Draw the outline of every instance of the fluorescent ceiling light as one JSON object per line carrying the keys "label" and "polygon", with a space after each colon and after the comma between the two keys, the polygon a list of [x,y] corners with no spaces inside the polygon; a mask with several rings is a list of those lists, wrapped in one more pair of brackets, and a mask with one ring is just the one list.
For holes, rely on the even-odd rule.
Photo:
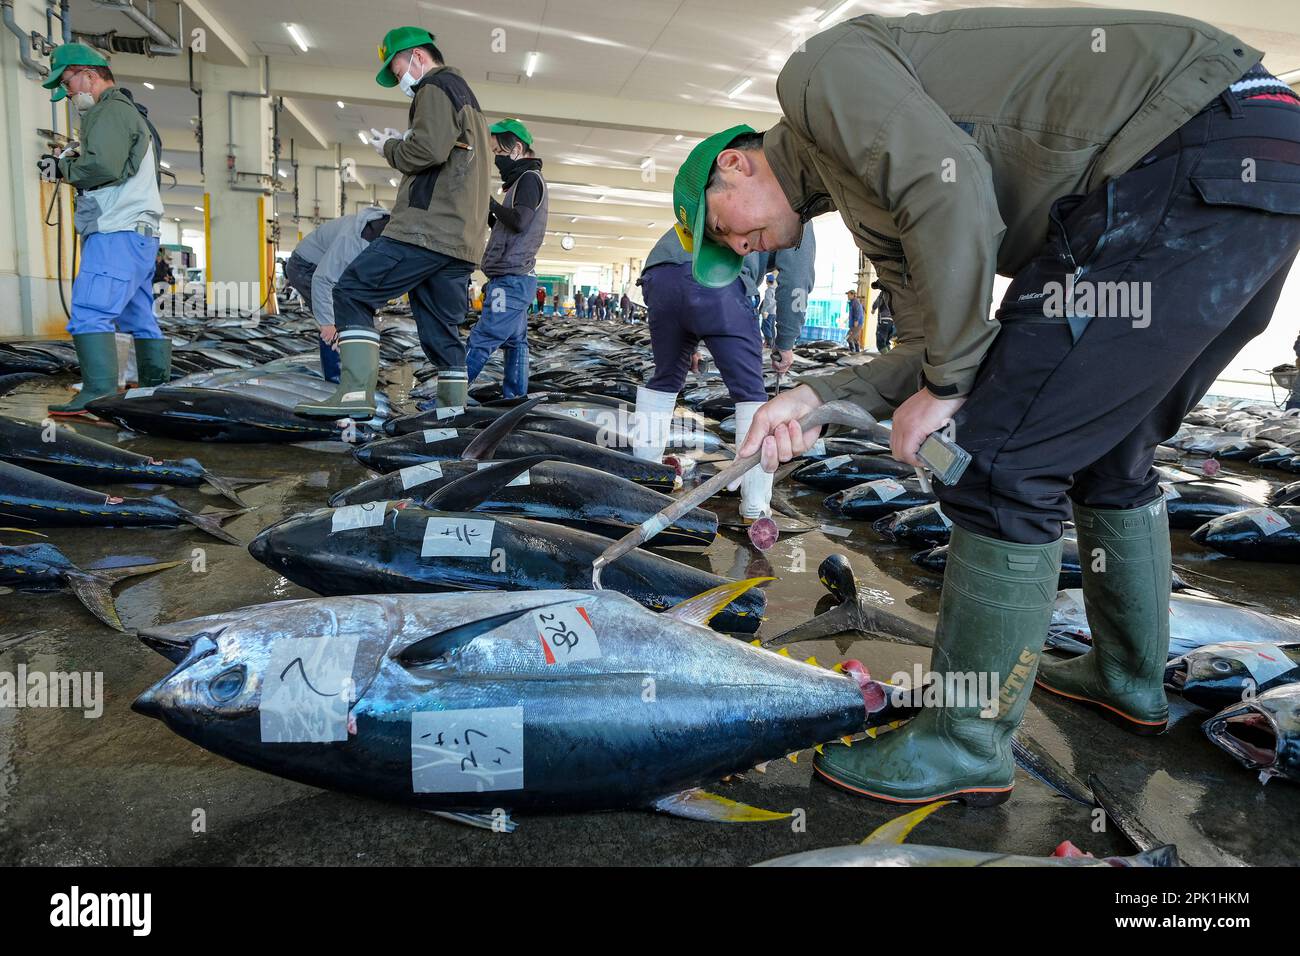
{"label": "fluorescent ceiling light", "polygon": [[166,161],[160,161],[159,166],[164,169],[170,169],[171,165]]}
{"label": "fluorescent ceiling light", "polygon": [[389,179],[390,186],[397,188],[399,184],[398,180],[394,178]]}
{"label": "fluorescent ceiling light", "polygon": [[358,131],[358,136],[360,140],[363,144],[369,145],[369,139],[364,131]]}
{"label": "fluorescent ceiling light", "polygon": [[179,217],[173,217],[173,221],[175,222],[179,222],[181,221]]}
{"label": "fluorescent ceiling light", "polygon": [[143,85],[146,89],[153,90],[155,89],[155,85],[152,83],[144,80]]}
{"label": "fluorescent ceiling light", "polygon": [[296,24],[286,23],[285,25],[288,32],[300,49],[304,52],[308,52],[309,49],[308,44],[300,28]]}
{"label": "fluorescent ceiling light", "polygon": [[278,175],[282,178],[287,178],[288,176],[287,172],[281,168],[277,170]]}
{"label": "fluorescent ceiling light", "polygon": [[530,78],[533,76],[539,57],[539,53],[535,51],[529,52],[526,63],[525,72],[526,76]]}
{"label": "fluorescent ceiling light", "polygon": [[204,212],[203,207],[199,206],[196,206],[192,207],[195,211]]}
{"label": "fluorescent ceiling light", "polygon": [[843,0],[845,1],[837,4],[827,11],[816,17],[815,22],[820,23],[828,23],[832,22],[852,4],[852,0]]}
{"label": "fluorescent ceiling light", "polygon": [[745,91],[753,84],[753,77],[746,77],[738,83],[730,90],[726,94],[729,99],[733,99]]}
{"label": "fluorescent ceiling light", "polygon": [[676,134],[674,138],[674,140],[679,142],[684,138],[682,134]]}
{"label": "fluorescent ceiling light", "polygon": [[576,223],[577,222],[579,217],[577,216],[572,216],[569,221],[572,223]]}
{"label": "fluorescent ceiling light", "polygon": [[653,163],[653,158],[649,156],[645,156],[640,163],[640,168],[644,169]]}
{"label": "fluorescent ceiling light", "polygon": [[344,102],[338,99],[337,104],[337,105],[339,109],[345,109],[346,107]]}

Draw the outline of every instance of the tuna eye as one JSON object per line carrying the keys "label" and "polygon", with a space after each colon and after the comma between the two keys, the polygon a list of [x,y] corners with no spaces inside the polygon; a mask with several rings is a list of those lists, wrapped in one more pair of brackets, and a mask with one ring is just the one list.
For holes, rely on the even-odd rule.
{"label": "tuna eye", "polygon": [[213,698],[222,703],[235,697],[243,688],[245,679],[245,671],[243,666],[236,666],[222,673],[210,682],[209,690]]}
{"label": "tuna eye", "polygon": [[1211,665],[1213,669],[1221,673],[1227,673],[1231,670],[1231,666],[1228,662],[1221,660],[1214,660]]}

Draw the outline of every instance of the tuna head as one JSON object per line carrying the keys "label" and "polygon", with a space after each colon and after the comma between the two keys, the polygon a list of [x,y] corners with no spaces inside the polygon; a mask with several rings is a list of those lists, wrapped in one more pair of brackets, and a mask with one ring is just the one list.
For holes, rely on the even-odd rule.
{"label": "tuna head", "polygon": [[1270,690],[1221,711],[1201,726],[1211,741],[1249,768],[1259,770],[1262,783],[1277,775],[1300,783],[1300,684],[1287,684]]}

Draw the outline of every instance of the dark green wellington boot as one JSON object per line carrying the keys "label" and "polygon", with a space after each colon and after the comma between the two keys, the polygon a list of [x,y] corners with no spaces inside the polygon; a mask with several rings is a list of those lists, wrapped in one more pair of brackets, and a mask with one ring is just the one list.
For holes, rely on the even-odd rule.
{"label": "dark green wellington boot", "polygon": [[380,334],[372,329],[348,329],[340,332],[338,338],[340,361],[340,380],[334,394],[318,403],[308,402],[298,404],[294,409],[296,414],[310,417],[368,419],[374,416],[376,409],[374,395],[378,376]]}
{"label": "dark green wellington boot", "polygon": [[995,805],[1007,800],[1014,782],[1015,767],[1010,737],[1022,718],[1050,621],[1060,569],[1061,543],[1026,545],[1000,541],[953,527],[943,586],[939,619],[930,669],[954,697],[937,706],[928,706],[901,728],[872,740],[825,746],[813,765],[824,780],[864,796],[901,804],[920,804],[951,797],[975,806]]}
{"label": "dark green wellington boot", "polygon": [[1114,722],[1135,733],[1148,736],[1164,732],[1168,718],[1168,704],[1163,682],[1170,637],[1171,550],[1166,503],[1163,497],[1155,503],[1135,509],[1105,510],[1074,506],[1083,579],[1085,607],[1092,635],[1092,650],[1081,656],[1060,662],[1045,662],[1036,682],[1050,692],[1088,704]]}
{"label": "dark green wellington boot", "polygon": [[439,369],[437,375],[436,396],[437,408],[464,407],[467,399],[468,380],[466,367]]}
{"label": "dark green wellington boot", "polygon": [[171,352],[172,344],[169,338],[152,339],[136,338],[134,342],[136,358],[138,387],[155,387],[169,383],[171,375]]}
{"label": "dark green wellington boot", "polygon": [[85,415],[85,406],[94,399],[117,394],[118,367],[116,337],[114,332],[74,334],[73,338],[82,376],[82,389],[69,403],[50,405],[48,410],[51,415]]}

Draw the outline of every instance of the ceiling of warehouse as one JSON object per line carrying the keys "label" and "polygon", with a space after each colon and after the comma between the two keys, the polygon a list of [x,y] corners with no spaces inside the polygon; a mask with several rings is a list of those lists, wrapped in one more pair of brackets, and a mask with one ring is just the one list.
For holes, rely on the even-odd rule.
{"label": "ceiling of warehouse", "polygon": [[[282,140],[318,147],[317,138],[342,145],[343,155],[356,157],[365,193],[388,201],[395,192],[379,159],[358,141],[358,129],[406,126],[406,100],[373,84],[378,42],[391,26],[414,24],[430,29],[447,58],[497,108],[484,107],[491,120],[510,114],[515,90],[553,180],[551,236],[544,253],[558,261],[604,261],[641,256],[670,223],[671,176],[713,116],[740,110],[769,125],[776,115],[775,78],[800,37],[862,12],[901,15],[988,4],[926,0],[625,0],[454,0],[448,3],[404,0],[156,0],[155,19],[174,36],[199,24],[208,28],[208,57],[230,64],[269,56],[273,89],[279,75],[292,75],[290,107],[280,114]],[[164,134],[167,158],[183,181],[167,195],[170,216],[180,218],[202,199],[191,121],[197,111],[194,98],[181,84],[184,64],[131,57],[132,87]],[[1268,52],[1267,65],[1277,73],[1300,69],[1300,20],[1293,0],[1106,0],[1093,6],[1150,8],[1207,19]],[[141,32],[120,13],[89,0],[72,0],[74,27],[87,33],[113,29],[128,35]],[[560,252],[558,234],[570,230],[583,240],[573,254]],[[1060,0],[1002,1],[1005,6],[1061,6]],[[304,53],[297,47],[286,26],[297,24],[310,48]],[[159,72],[154,91],[140,88],[153,69]],[[537,54],[532,78],[524,75],[531,53]],[[611,97],[626,107],[608,110]]]}

